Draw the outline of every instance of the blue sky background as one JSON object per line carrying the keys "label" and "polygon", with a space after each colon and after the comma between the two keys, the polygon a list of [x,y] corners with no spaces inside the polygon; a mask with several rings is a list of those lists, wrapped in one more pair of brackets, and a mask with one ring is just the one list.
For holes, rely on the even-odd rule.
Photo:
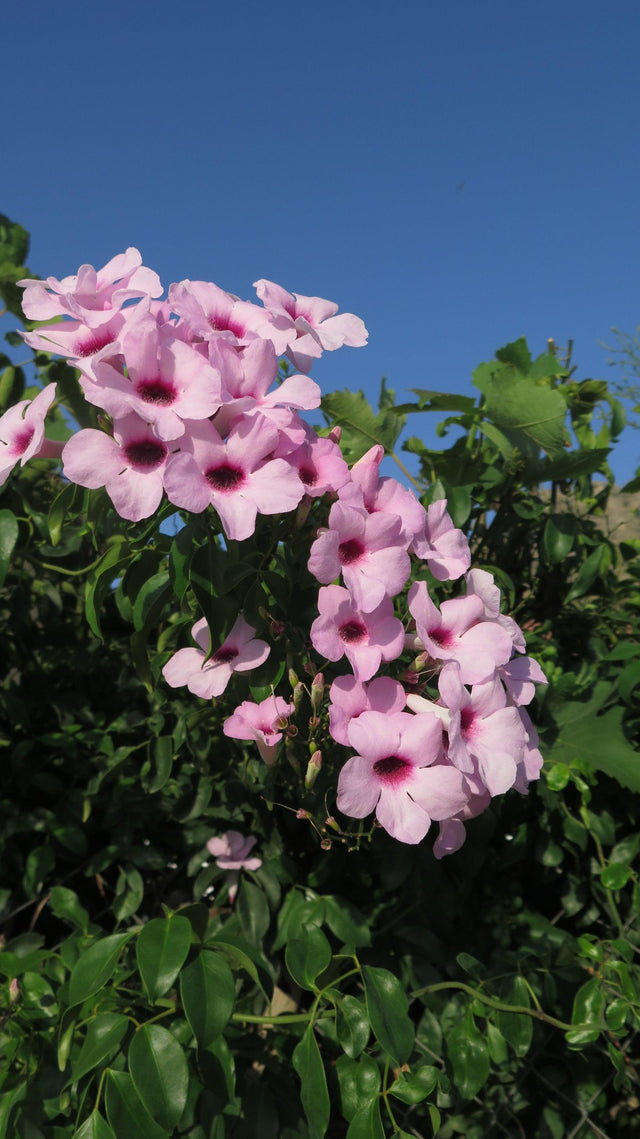
{"label": "blue sky background", "polygon": [[[471,370],[504,343],[524,334],[537,355],[551,336],[561,345],[573,337],[578,376],[616,377],[607,364],[612,324],[631,333],[640,322],[639,6],[636,0],[559,0],[525,4],[518,0],[326,1],[321,5],[246,2],[110,0],[109,5],[35,2],[9,6],[3,15],[3,124],[5,171],[0,210],[32,232],[31,269],[43,276],[72,274],[83,261],[99,266],[131,244],[164,281],[206,279],[250,300],[253,280],[266,276],[293,292],[329,297],[364,319],[370,332],[369,348],[326,354],[313,374],[326,390],[362,387],[373,400],[383,373],[403,399],[412,386],[471,393]],[[612,459],[619,481],[630,479],[640,459],[640,435],[630,430]],[[409,431],[433,441],[433,417],[415,418]]]}

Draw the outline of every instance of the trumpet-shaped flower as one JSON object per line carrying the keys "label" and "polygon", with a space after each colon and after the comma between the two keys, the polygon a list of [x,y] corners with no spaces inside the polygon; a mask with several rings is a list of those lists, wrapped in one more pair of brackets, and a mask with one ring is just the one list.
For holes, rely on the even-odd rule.
{"label": "trumpet-shaped flower", "polygon": [[344,581],[358,608],[367,614],[375,609],[386,595],[393,596],[401,590],[410,573],[410,561],[402,540],[402,523],[400,517],[380,513],[369,515],[363,511],[338,501],[332,507],[329,517],[329,528],[321,533],[312,546],[308,563],[309,571],[323,584],[331,583],[342,571]]}
{"label": "trumpet-shaped flower", "polygon": [[339,811],[351,817],[364,818],[375,810],[377,820],[393,837],[403,842],[414,844],[424,839],[432,821],[450,817],[463,809],[469,793],[461,773],[454,768],[437,762],[442,758],[442,725],[437,717],[399,712],[392,715],[372,711],[363,713],[348,727],[349,743],[359,752],[344,765],[339,777],[337,801]]}
{"label": "trumpet-shaped flower", "polygon": [[481,598],[475,594],[443,601],[440,612],[431,599],[425,582],[419,580],[410,587],[408,598],[410,611],[416,622],[418,640],[414,642],[414,647],[425,649],[434,660],[458,661],[462,683],[479,683],[492,676],[498,667],[508,662],[512,653],[512,639],[508,632],[496,621],[484,619],[484,607]]}
{"label": "trumpet-shaped flower", "polygon": [[157,273],[142,266],[142,259],[138,250],[130,246],[123,254],[117,255],[97,272],[92,265],[82,265],[76,274],[60,280],[50,277],[43,281],[22,280],[17,283],[25,289],[22,304],[23,311],[29,320],[47,320],[62,315],[69,316],[93,328],[109,321],[115,312],[121,309],[125,301],[146,296],[157,297],[163,292]]}
{"label": "trumpet-shaped flower", "polygon": [[331,661],[336,661],[346,654],[357,680],[368,681],[378,670],[382,660],[389,661],[401,655],[404,645],[404,628],[401,621],[394,616],[392,601],[387,596],[372,612],[364,613],[356,607],[348,591],[340,586],[330,585],[320,589],[318,599],[319,617],[313,622],[310,632],[311,640],[317,651]]}
{"label": "trumpet-shaped flower", "polygon": [[199,648],[188,647],[178,650],[163,667],[162,674],[171,687],[186,685],[190,692],[205,699],[220,696],[225,690],[233,672],[245,672],[257,667],[265,662],[270,652],[269,646],[263,641],[254,637],[255,631],[240,614],[222,645],[207,659],[210,646],[210,635],[205,617],[195,623],[190,631]]}
{"label": "trumpet-shaped flower", "polygon": [[169,451],[167,444],[156,437],[151,427],[132,412],[114,424],[113,437],[101,431],[89,428],[81,430],[68,440],[62,454],[64,475],[71,481],[91,489],[104,486],[119,514],[130,521],[138,521],[153,514],[160,504],[163,494],[163,478]]}
{"label": "trumpet-shaped flower", "polygon": [[348,733],[349,725],[364,712],[375,710],[387,715],[402,711],[406,702],[406,695],[401,683],[389,677],[377,677],[369,683],[364,683],[351,676],[340,676],[331,684],[329,713],[330,723],[330,734],[335,741],[345,746],[349,744]]}
{"label": "trumpet-shaped flower", "polygon": [[453,580],[461,576],[470,568],[470,549],[464,533],[455,527],[447,509],[447,502],[443,499],[430,504],[427,510],[426,520],[423,532],[414,537],[413,548],[417,556],[425,560],[431,573],[438,581]]}
{"label": "trumpet-shaped flower", "polygon": [[245,869],[251,871],[257,870],[262,864],[262,859],[248,856],[258,840],[254,836],[244,837],[241,833],[230,829],[221,836],[212,837],[207,843],[207,849],[214,857],[217,865],[226,872],[229,895],[229,899],[232,905],[238,889],[240,870]]}
{"label": "trumpet-shaped flower", "polygon": [[243,701],[223,724],[223,732],[228,737],[247,740],[254,740],[257,744],[261,757],[269,767],[276,761],[277,746],[282,737],[283,724],[294,711],[294,706],[285,702],[283,698],[272,695],[259,704],[249,701]]}
{"label": "trumpet-shaped flower", "polygon": [[11,471],[19,460],[22,466],[30,459],[36,457],[47,458],[60,456],[62,446],[54,442],[46,440],[44,436],[44,423],[46,415],[55,397],[57,384],[53,383],[43,388],[33,400],[24,400],[10,408],[0,418],[0,487],[5,483]]}
{"label": "trumpet-shaped flower", "polygon": [[307,373],[310,369],[314,358],[320,357],[323,350],[334,350],[343,345],[363,346],[367,343],[368,333],[362,320],[350,313],[337,315],[338,305],[328,300],[289,293],[279,285],[265,279],[254,282],[258,297],[273,317],[282,319],[288,332],[288,340],[286,353],[299,371]]}

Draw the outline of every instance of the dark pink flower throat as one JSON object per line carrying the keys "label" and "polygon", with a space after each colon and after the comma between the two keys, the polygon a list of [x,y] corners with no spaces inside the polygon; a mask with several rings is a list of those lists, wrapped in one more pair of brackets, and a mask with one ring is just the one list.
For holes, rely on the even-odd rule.
{"label": "dark pink flower throat", "polygon": [[151,440],[142,440],[127,444],[124,450],[128,463],[132,466],[149,470],[156,468],[164,461],[168,450],[162,443]]}
{"label": "dark pink flower throat", "polygon": [[240,469],[233,467],[229,464],[225,464],[219,467],[211,469],[206,472],[206,479],[214,490],[225,492],[235,491],[241,486],[244,481],[244,472]]}
{"label": "dark pink flower throat", "polygon": [[397,786],[405,781],[409,775],[412,769],[412,765],[407,761],[399,757],[394,756],[390,756],[374,762],[373,770],[380,781],[384,784],[390,786]]}
{"label": "dark pink flower throat", "polygon": [[338,549],[339,558],[342,565],[350,565],[358,561],[365,552],[365,548],[363,544],[360,540],[353,538],[339,544]]}

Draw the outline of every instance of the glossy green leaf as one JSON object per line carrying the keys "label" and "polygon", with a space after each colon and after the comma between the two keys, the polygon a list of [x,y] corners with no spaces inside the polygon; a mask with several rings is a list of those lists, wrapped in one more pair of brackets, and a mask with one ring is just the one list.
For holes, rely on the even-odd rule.
{"label": "glossy green leaf", "polygon": [[182,970],[180,981],[180,995],[186,1017],[200,1048],[207,1048],[220,1034],[230,1018],[235,1002],[235,984],[230,967],[222,954],[209,949],[202,949],[191,963]]}
{"label": "glossy green leaf", "polygon": [[620,890],[626,885],[632,873],[631,867],[620,863],[611,863],[603,869],[601,877],[602,884],[609,890]]}
{"label": "glossy green leaf", "polygon": [[377,1096],[356,1112],[350,1123],[347,1133],[346,1139],[384,1139],[385,1133],[381,1118],[380,1101]]}
{"label": "glossy green leaf", "polygon": [[136,955],[138,967],[149,999],[153,1004],[170,989],[187,957],[191,945],[192,931],[190,922],[186,918],[175,915],[169,918],[155,918],[148,922],[139,933],[136,944]]}
{"label": "glossy green leaf", "polygon": [[168,781],[171,775],[174,753],[173,741],[171,736],[160,736],[155,741],[153,749],[153,757],[154,771],[147,785],[148,792],[152,794],[162,789]]}
{"label": "glossy green leaf", "polygon": [[117,1013],[105,1012],[97,1015],[89,1024],[79,1053],[72,1065],[72,1077],[75,1082],[89,1072],[102,1066],[114,1056],[129,1026],[130,1022],[126,1016]]}
{"label": "glossy green leaf", "polygon": [[405,1103],[411,1105],[423,1102],[432,1092],[437,1085],[440,1073],[438,1068],[431,1065],[424,1065],[406,1073],[400,1073],[389,1089],[390,1094]]}
{"label": "glossy green leaf", "polygon": [[117,1139],[113,1131],[97,1109],[92,1112],[90,1117],[85,1121],[79,1130],[74,1133],[73,1139]]}
{"label": "glossy green leaf", "polygon": [[[530,1049],[533,1033],[533,1019],[526,1014],[500,1011],[496,1015],[497,1028],[506,1041],[510,1044],[516,1056],[521,1057],[525,1056]],[[506,997],[506,1002],[517,1006],[530,1007],[531,1001],[529,990],[523,978],[516,975]]]}
{"label": "glossy green leaf", "polygon": [[414,1026],[408,1015],[408,1000],[404,989],[399,980],[387,970],[365,965],[363,972],[368,1017],[373,1033],[384,1050],[400,1065],[406,1062],[410,1057],[414,1041]]}
{"label": "glossy green leaf", "polygon": [[345,1119],[352,1120],[361,1109],[377,1098],[381,1087],[381,1073],[378,1065],[369,1055],[364,1055],[357,1059],[351,1059],[344,1055],[337,1058],[335,1068],[339,1083],[342,1111]]}
{"label": "glossy green leaf", "polygon": [[99,940],[82,953],[73,967],[69,981],[69,1003],[70,1007],[82,1002],[100,990],[111,978],[117,966],[120,956],[125,945],[131,937],[131,933],[127,932],[108,936]]}
{"label": "glossy green leaf", "polygon": [[381,444],[387,453],[392,452],[396,441],[402,427],[402,418],[388,409],[376,414],[362,391],[355,392],[347,389],[331,393],[323,397],[322,410],[332,423],[342,427],[341,447],[348,462],[352,463],[360,458],[375,444]]}
{"label": "glossy green leaf", "polygon": [[65,887],[56,886],[51,889],[49,897],[49,904],[55,916],[67,921],[84,933],[88,932],[89,914],[81,905],[75,892]]}
{"label": "glossy green leaf", "polygon": [[251,944],[259,946],[270,924],[270,913],[268,904],[265,894],[261,889],[245,879],[241,885],[236,903],[236,907],[244,935]]}
{"label": "glossy green leaf", "polygon": [[325,907],[326,922],[332,932],[341,942],[357,947],[368,946],[371,942],[371,932],[365,915],[352,903],[338,896],[324,895],[323,900]]}
{"label": "glossy green leaf", "polygon": [[301,1082],[301,1099],[308,1125],[310,1139],[323,1139],[328,1128],[330,1116],[330,1103],[325,1072],[313,1028],[310,1024],[293,1052],[292,1062]]}
{"label": "glossy green leaf", "polygon": [[585,595],[598,577],[607,570],[611,563],[611,554],[609,546],[603,543],[594,550],[585,558],[565,599],[566,604]]}
{"label": "glossy green leaf", "polygon": [[163,1025],[150,1023],[142,1026],[134,1035],[129,1046],[128,1055],[129,1070],[136,1090],[149,1114],[155,1122],[170,1132],[176,1127],[183,1113],[187,1101],[189,1082],[189,1071],[184,1051],[177,1039]]}
{"label": "glossy green leaf", "polygon": [[47,522],[51,543],[54,547],[59,544],[62,534],[63,523],[76,498],[78,491],[77,485],[69,482],[56,497],[49,511]]}
{"label": "glossy green leaf", "polygon": [[468,1010],[463,1021],[454,1027],[446,1038],[447,1052],[453,1071],[454,1082],[463,1098],[472,1099],[484,1085],[489,1075],[490,1067],[489,1052],[486,1042],[476,1027],[472,1013]]}
{"label": "glossy green leaf", "polygon": [[485,412],[490,422],[506,433],[515,446],[524,453],[535,456],[540,448],[555,458],[563,454],[568,435],[565,428],[566,404],[561,393],[545,385],[541,386],[508,366],[495,373],[486,389],[486,399]]}
{"label": "glossy green leaf", "polygon": [[114,580],[121,575],[122,571],[129,561],[129,555],[124,542],[120,540],[109,547],[92,571],[87,581],[85,596],[85,615],[90,628],[98,638],[102,640],[101,619],[101,608]]}
{"label": "glossy green leaf", "polygon": [[19,533],[19,524],[13,512],[3,508],[0,512],[0,587],[3,583],[9,570],[11,558],[17,542]]}
{"label": "glossy green leaf", "polygon": [[168,571],[162,571],[155,574],[145,582],[137,596],[133,608],[133,621],[136,631],[140,631],[146,627],[152,626],[170,592],[170,583]]}
{"label": "glossy green leaf", "polygon": [[566,513],[562,514],[553,514],[548,518],[543,531],[542,546],[547,564],[555,565],[563,561],[568,555],[573,547],[578,527],[576,518],[571,514]]}
{"label": "glossy green leaf", "polygon": [[290,941],[286,946],[285,957],[287,969],[294,980],[301,988],[314,991],[316,978],[327,968],[331,960],[331,947],[326,937],[317,926],[303,926],[298,932],[298,936]]}
{"label": "glossy green leaf", "polygon": [[580,1047],[597,1039],[604,1027],[604,1020],[605,998],[600,977],[594,977],[581,986],[574,998],[571,1022],[576,1027],[566,1033],[566,1039],[570,1046]]}
{"label": "glossy green leaf", "polygon": [[338,1003],[336,1013],[336,1031],[339,1043],[348,1057],[355,1058],[360,1055],[368,1043],[370,1035],[370,1028],[366,1010],[360,1000],[350,995],[344,995]]}
{"label": "glossy green leaf", "polygon": [[60,1072],[64,1071],[67,1065],[74,1039],[79,1010],[75,1009],[66,1009],[61,1017],[58,1030],[57,1057],[58,1068]]}
{"label": "glossy green leaf", "polygon": [[109,1070],[105,1082],[105,1104],[108,1121],[118,1139],[167,1139],[168,1130],[158,1125],[150,1116],[137,1092],[131,1076],[124,1072]]}

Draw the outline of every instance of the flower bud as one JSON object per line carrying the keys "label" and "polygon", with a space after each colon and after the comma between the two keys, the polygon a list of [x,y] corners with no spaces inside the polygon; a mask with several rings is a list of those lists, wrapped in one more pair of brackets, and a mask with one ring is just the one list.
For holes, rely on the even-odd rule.
{"label": "flower bud", "polygon": [[314,785],[322,765],[322,751],[315,751],[309,761],[305,776],[305,788],[310,791]]}
{"label": "flower bud", "polygon": [[311,701],[313,712],[317,715],[322,708],[324,691],[324,678],[322,673],[317,673],[312,682],[311,687]]}
{"label": "flower bud", "polygon": [[328,434],[327,438],[338,445],[341,439],[342,431],[341,426],[336,424],[331,430]]}
{"label": "flower bud", "polygon": [[306,692],[305,686],[299,681],[295,686],[293,692],[293,699],[294,709],[296,713],[299,711],[305,696]]}

